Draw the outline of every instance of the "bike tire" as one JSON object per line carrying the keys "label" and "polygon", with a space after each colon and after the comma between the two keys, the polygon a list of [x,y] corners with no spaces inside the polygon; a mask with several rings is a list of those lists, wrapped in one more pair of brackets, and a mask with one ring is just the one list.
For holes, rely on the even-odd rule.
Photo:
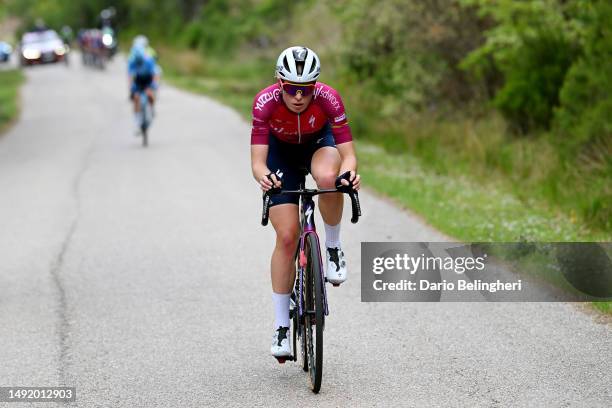
{"label": "bike tire", "polygon": [[296,314],[295,316],[297,329],[300,331],[300,347],[301,365],[303,372],[308,372],[308,364],[307,343],[307,336],[305,322],[305,316],[299,317],[296,309]]}
{"label": "bike tire", "polygon": [[[307,343],[307,339],[306,328],[305,324],[301,324],[300,326],[301,334],[301,342],[300,349],[302,361],[301,367],[304,372],[308,372],[309,368],[308,361],[307,347],[308,347]],[[304,319],[302,319],[302,322],[304,322]]]}
{"label": "bike tire", "polygon": [[321,257],[317,239],[313,234],[307,234],[305,249],[307,252],[307,262],[305,284],[305,307],[308,312],[314,310],[314,314],[306,314],[304,321],[305,325],[309,375],[311,388],[314,393],[318,393],[321,387],[323,367],[323,338],[324,316],[323,281],[321,267]]}
{"label": "bike tire", "polygon": [[148,111],[150,107],[148,99],[142,99],[143,97],[141,96],[141,118],[142,122],[141,126],[142,138],[143,147],[148,147],[148,131],[149,123],[147,119],[149,114]]}
{"label": "bike tire", "polygon": [[[294,304],[293,314],[291,315],[293,342],[293,349],[294,361],[298,362],[298,352],[300,356],[301,366],[304,372],[308,372],[308,364],[306,340],[306,334],[303,316],[299,316],[299,312],[300,306],[299,307],[300,297],[299,292],[302,288],[299,287],[298,282],[299,282],[298,278],[300,271],[297,267],[295,285],[292,297]],[[299,351],[297,345],[299,341]]]}

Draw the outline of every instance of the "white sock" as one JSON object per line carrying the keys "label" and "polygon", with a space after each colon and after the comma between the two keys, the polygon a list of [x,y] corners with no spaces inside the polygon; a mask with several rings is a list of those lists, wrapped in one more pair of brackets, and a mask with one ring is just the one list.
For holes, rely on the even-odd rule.
{"label": "white sock", "polygon": [[339,222],[337,225],[333,226],[324,223],[325,232],[326,238],[326,248],[340,248],[340,229],[341,225]]}
{"label": "white sock", "polygon": [[273,300],[274,307],[275,313],[275,321],[274,328],[276,329],[279,327],[289,327],[289,314],[290,294],[279,294],[273,292],[272,296]]}

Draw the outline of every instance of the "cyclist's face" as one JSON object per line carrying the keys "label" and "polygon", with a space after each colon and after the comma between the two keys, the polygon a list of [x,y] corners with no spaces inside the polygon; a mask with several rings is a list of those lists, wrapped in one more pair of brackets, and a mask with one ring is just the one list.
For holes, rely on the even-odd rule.
{"label": "cyclist's face", "polygon": [[296,95],[292,95],[287,92],[282,92],[282,96],[283,100],[288,108],[295,113],[300,113],[306,110],[308,106],[312,99],[313,95],[304,96],[301,92],[297,92]]}

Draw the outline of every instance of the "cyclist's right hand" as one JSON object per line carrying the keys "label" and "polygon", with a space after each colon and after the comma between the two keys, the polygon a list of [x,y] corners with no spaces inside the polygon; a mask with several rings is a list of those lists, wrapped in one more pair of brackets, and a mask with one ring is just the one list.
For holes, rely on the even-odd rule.
{"label": "cyclist's right hand", "polygon": [[259,182],[262,190],[266,192],[272,189],[280,190],[282,183],[282,173],[279,172],[275,173],[270,172],[262,177]]}

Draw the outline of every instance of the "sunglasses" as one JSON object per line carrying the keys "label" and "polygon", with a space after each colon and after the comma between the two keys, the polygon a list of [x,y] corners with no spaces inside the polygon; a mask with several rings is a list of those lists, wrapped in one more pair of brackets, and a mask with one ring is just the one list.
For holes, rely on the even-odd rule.
{"label": "sunglasses", "polygon": [[284,92],[288,93],[289,95],[294,96],[300,94],[305,97],[310,95],[314,92],[315,83],[303,84],[299,84],[288,82],[279,81]]}

